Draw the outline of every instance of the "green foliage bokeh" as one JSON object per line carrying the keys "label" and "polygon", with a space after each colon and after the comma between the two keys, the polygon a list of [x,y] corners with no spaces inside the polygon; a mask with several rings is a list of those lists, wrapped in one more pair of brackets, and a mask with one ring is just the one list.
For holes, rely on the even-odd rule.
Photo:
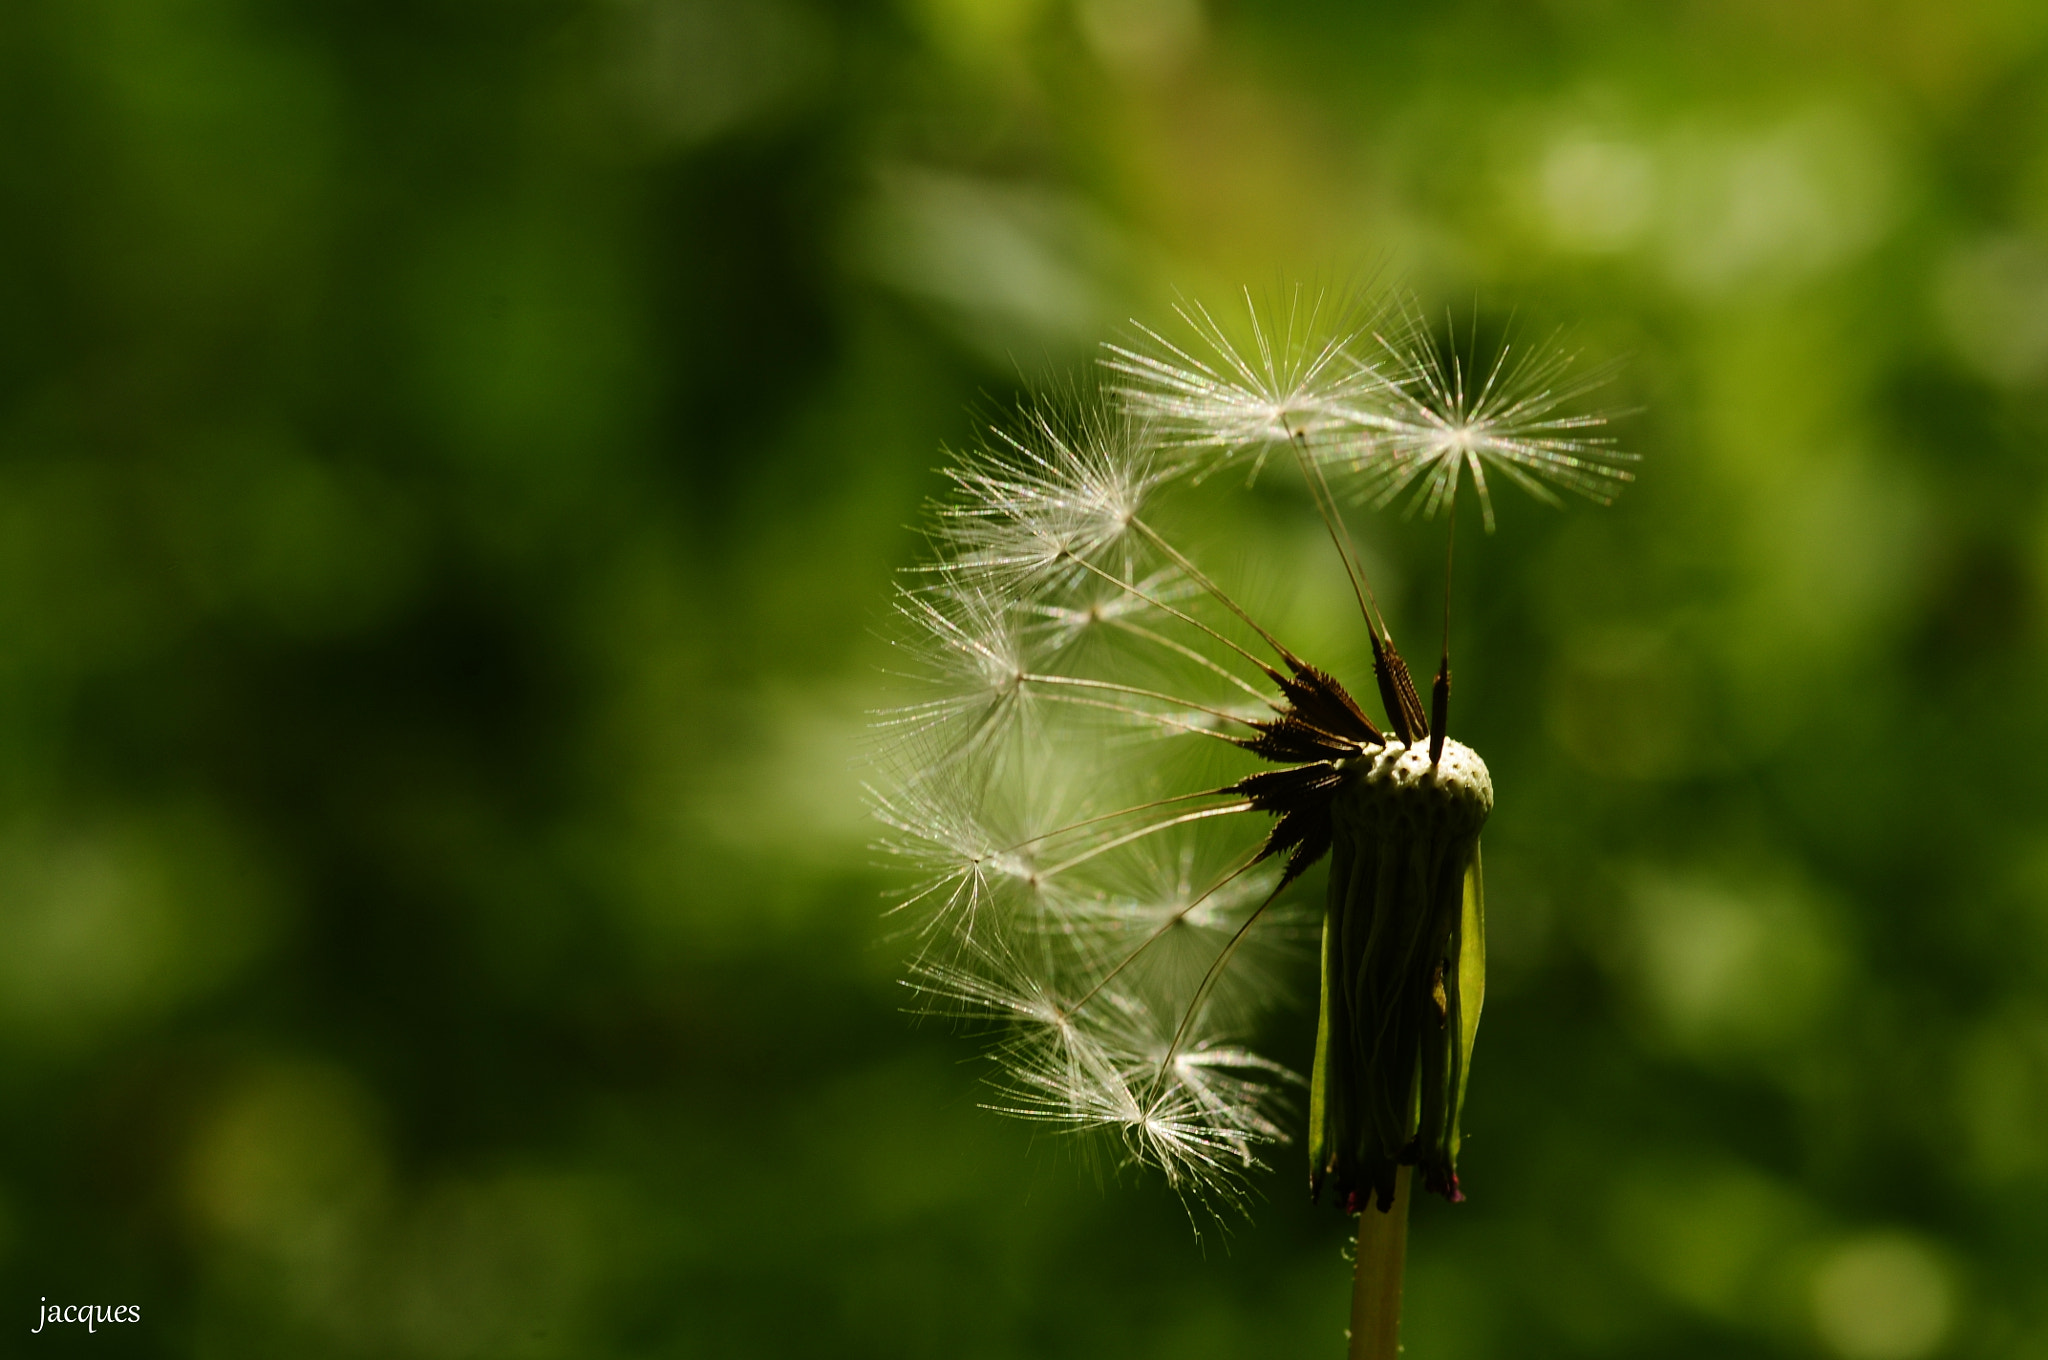
{"label": "green foliage bokeh", "polygon": [[[0,12],[0,1236],[0,1327],[33,1327],[40,1300],[142,1306],[93,1345],[146,1356],[1335,1356],[1349,1288],[1339,1220],[1306,1204],[1299,1147],[1279,1150],[1250,1219],[1200,1239],[1158,1181],[981,1111],[972,1043],[906,1016],[856,766],[866,712],[885,698],[885,604],[942,453],[1026,388],[1082,371],[1127,317],[1165,321],[1174,299],[1397,278],[1427,301],[1623,362],[1605,393],[1642,476],[1614,510],[1554,512],[1504,492],[1500,534],[1461,543],[1457,731],[1491,762],[1500,802],[1486,840],[1494,973],[1469,1104],[1465,1206],[1416,1213],[1407,1342],[1416,1357],[2048,1355],[2048,10],[2025,2],[1225,4],[1198,0],[420,0],[18,0]],[[1428,637],[1438,538],[1390,513],[1361,523],[1403,636]],[[1303,631],[1342,625],[1340,582],[1304,586]],[[1266,1039],[1307,1064],[1307,996]]]}

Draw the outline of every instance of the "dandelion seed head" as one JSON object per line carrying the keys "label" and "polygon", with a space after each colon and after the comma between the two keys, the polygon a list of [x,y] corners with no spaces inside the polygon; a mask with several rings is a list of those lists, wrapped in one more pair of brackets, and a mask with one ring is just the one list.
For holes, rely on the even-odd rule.
{"label": "dandelion seed head", "polygon": [[[1493,798],[1485,763],[1445,732],[1446,684],[1428,720],[1357,575],[1393,736],[1381,731],[1335,678],[1294,654],[1166,534],[1215,468],[1258,470],[1276,449],[1300,469],[1349,571],[1356,568],[1332,485],[1380,506],[1407,493],[1411,512],[1449,509],[1469,471],[1491,528],[1490,475],[1552,501],[1561,490],[1602,502],[1629,478],[1629,462],[1574,405],[1590,384],[1557,350],[1506,346],[1480,364],[1436,342],[1411,309],[1379,331],[1357,310],[1298,292],[1283,309],[1248,307],[1246,341],[1198,304],[1185,305],[1178,339],[1150,330],[1107,352],[1095,410],[1034,404],[956,460],[931,521],[932,560],[908,574],[896,607],[905,701],[876,717],[878,848],[903,874],[891,910],[914,945],[907,981],[920,1009],[985,1031],[992,1061],[990,1108],[1090,1139],[1125,1163],[1153,1168],[1193,1204],[1238,1202],[1264,1149],[1288,1139],[1303,1080],[1248,1042],[1315,939],[1358,1022],[1339,1069],[1346,1099],[1316,1102],[1311,1183],[1333,1179],[1344,1203],[1391,1186],[1395,1158],[1421,1159],[1427,1185],[1456,1195],[1457,1105],[1484,979],[1460,975],[1464,878]],[[1360,895],[1386,892],[1414,947],[1360,953],[1377,932],[1316,930]],[[1302,873],[1327,855],[1333,865],[1326,901],[1302,891]],[[1354,951],[1333,972],[1329,940]],[[1318,1090],[1332,1070],[1318,1047]]]}
{"label": "dandelion seed head", "polygon": [[1337,805],[1397,809],[1389,814],[1413,817],[1440,817],[1458,825],[1483,823],[1492,810],[1494,797],[1490,771],[1477,753],[1460,741],[1446,738],[1439,757],[1433,760],[1426,739],[1411,746],[1394,739],[1356,759]]}

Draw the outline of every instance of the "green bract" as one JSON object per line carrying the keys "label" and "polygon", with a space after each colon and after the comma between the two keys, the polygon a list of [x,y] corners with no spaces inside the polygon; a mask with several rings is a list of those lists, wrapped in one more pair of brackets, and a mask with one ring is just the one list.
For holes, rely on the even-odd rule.
{"label": "green bract", "polygon": [[1448,739],[1435,766],[1425,750],[1392,741],[1350,768],[1334,802],[1331,866],[1323,934],[1321,1003],[1310,1112],[1311,1184],[1317,1194],[1327,1185],[1344,1208],[1356,1212],[1374,1198],[1382,1210],[1392,1208],[1398,1166],[1417,1164],[1429,1190],[1460,1200],[1456,1170],[1461,1110],[1484,989],[1484,913],[1479,834],[1494,802],[1489,772],[1475,752]]}

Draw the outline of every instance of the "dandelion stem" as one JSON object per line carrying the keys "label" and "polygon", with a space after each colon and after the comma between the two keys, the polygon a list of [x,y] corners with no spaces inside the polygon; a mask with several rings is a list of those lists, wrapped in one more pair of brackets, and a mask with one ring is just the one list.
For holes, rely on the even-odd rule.
{"label": "dandelion stem", "polygon": [[1349,1352],[1350,1360],[1396,1360],[1399,1354],[1399,1331],[1412,1168],[1404,1165],[1397,1170],[1393,1206],[1383,1213],[1369,1198],[1359,1215]]}

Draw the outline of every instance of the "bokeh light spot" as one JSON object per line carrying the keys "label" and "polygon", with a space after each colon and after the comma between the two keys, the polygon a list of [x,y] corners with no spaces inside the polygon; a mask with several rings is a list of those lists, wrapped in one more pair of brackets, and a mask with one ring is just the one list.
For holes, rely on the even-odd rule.
{"label": "bokeh light spot", "polygon": [[1829,1347],[1846,1360],[1914,1360],[1934,1353],[1948,1334],[1954,1307],[1953,1290],[1943,1265],[1929,1249],[1910,1236],[1887,1234],[1862,1238],[1840,1247],[1823,1262],[1813,1278],[1812,1295],[1815,1326]]}

